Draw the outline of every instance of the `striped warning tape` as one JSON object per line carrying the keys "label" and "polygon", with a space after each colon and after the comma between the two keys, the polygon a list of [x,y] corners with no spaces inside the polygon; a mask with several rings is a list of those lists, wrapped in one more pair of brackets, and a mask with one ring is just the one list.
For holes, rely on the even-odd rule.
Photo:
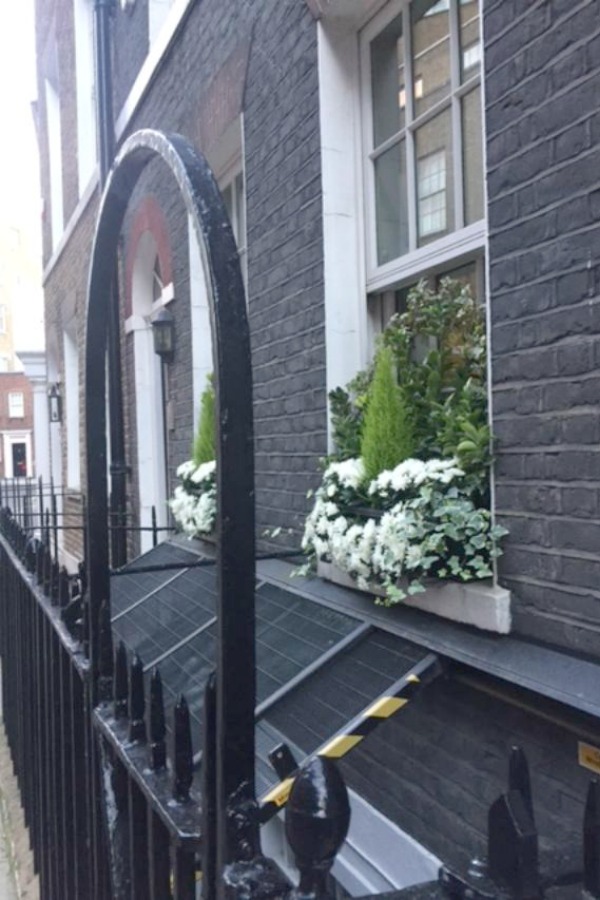
{"label": "striped warning tape", "polygon": [[[380,724],[394,715],[408,703],[424,685],[429,683],[442,672],[442,665],[436,654],[429,654],[357,716],[346,726],[317,750],[315,755],[332,759],[340,759],[358,745]],[[262,797],[260,804],[260,821],[264,823],[274,816],[287,803],[296,772],[282,781]]]}

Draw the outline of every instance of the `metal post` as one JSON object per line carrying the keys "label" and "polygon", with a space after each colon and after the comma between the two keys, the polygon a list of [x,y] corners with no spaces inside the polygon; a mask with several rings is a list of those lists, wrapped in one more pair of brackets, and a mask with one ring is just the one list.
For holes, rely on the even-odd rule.
{"label": "metal post", "polygon": [[[110,439],[111,449],[110,459],[111,489],[111,547],[112,563],[115,568],[126,562],[126,534],[124,529],[126,508],[126,478],[128,470],[125,459],[125,448],[123,402],[121,381],[120,312],[117,265],[114,259],[112,284],[109,291],[110,301],[107,305]],[[100,178],[100,186],[104,187],[114,156],[115,147],[110,36],[110,17],[115,5],[114,0],[95,0],[96,109]]]}

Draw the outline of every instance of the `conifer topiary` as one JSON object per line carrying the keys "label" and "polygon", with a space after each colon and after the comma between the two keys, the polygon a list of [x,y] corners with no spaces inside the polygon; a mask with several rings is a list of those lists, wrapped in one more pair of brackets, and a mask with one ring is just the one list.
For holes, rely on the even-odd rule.
{"label": "conifer topiary", "polygon": [[213,377],[209,375],[207,381],[207,385],[201,396],[199,422],[193,446],[193,459],[197,466],[216,458],[215,400]]}
{"label": "conifer topiary", "polygon": [[365,415],[361,445],[361,452],[367,481],[373,480],[380,472],[395,468],[399,463],[413,455],[415,446],[412,420],[395,376],[393,351],[388,347],[382,347],[378,352]]}

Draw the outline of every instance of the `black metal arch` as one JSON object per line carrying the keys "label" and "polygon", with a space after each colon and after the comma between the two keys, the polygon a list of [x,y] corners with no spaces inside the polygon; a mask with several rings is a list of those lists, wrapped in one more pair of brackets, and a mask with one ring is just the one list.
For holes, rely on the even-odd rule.
{"label": "black metal arch", "polygon": [[217,416],[217,492],[218,496],[217,559],[219,586],[217,638],[217,795],[221,810],[241,783],[254,796],[254,718],[255,696],[254,590],[254,475],[251,360],[245,296],[236,244],[219,190],[207,162],[182,136],[143,129],[128,139],[117,157],[103,193],[93,245],[88,290],[85,345],[85,381],[87,480],[87,557],[89,576],[91,682],[96,686],[99,674],[99,620],[101,603],[110,601],[109,576],[106,423],[106,361],[108,308],[120,230],[129,199],[146,164],[159,157],[170,169],[191,219],[202,254],[204,270],[209,287]]}

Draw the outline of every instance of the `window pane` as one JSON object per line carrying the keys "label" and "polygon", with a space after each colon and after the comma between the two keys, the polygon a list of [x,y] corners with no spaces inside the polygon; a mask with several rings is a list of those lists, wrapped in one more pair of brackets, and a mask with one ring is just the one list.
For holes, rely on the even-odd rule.
{"label": "window pane", "polygon": [[412,35],[413,90],[416,118],[436,103],[450,95],[450,69],[449,4],[448,0],[417,0],[411,7]]}
{"label": "window pane", "polygon": [[405,142],[403,141],[388,150],[375,160],[376,215],[377,229],[377,251],[378,263],[381,265],[407,252],[408,248],[408,233]]}
{"label": "window pane", "polygon": [[371,74],[373,117],[373,142],[375,147],[400,130],[404,124],[406,98],[404,60],[402,29],[402,16],[397,16],[371,44]]}
{"label": "window pane", "polygon": [[481,61],[481,51],[480,30],[478,10],[478,0],[460,0],[459,12],[460,26],[461,61],[461,82],[467,80],[479,72]]}
{"label": "window pane", "polygon": [[440,282],[444,278],[450,278],[455,281],[459,281],[464,285],[469,287],[472,297],[483,303],[484,298],[480,296],[479,283],[479,277],[477,267],[477,263],[472,262],[465,265],[442,273],[437,276],[435,283],[436,289],[439,289]]}
{"label": "window pane", "polygon": [[454,229],[454,209],[452,168],[451,117],[449,109],[416,131],[416,161],[417,173],[416,177],[419,247]]}
{"label": "window pane", "polygon": [[483,193],[483,161],[482,138],[481,105],[481,89],[478,87],[465,96],[462,103],[464,205],[466,226],[482,218],[484,214]]}

